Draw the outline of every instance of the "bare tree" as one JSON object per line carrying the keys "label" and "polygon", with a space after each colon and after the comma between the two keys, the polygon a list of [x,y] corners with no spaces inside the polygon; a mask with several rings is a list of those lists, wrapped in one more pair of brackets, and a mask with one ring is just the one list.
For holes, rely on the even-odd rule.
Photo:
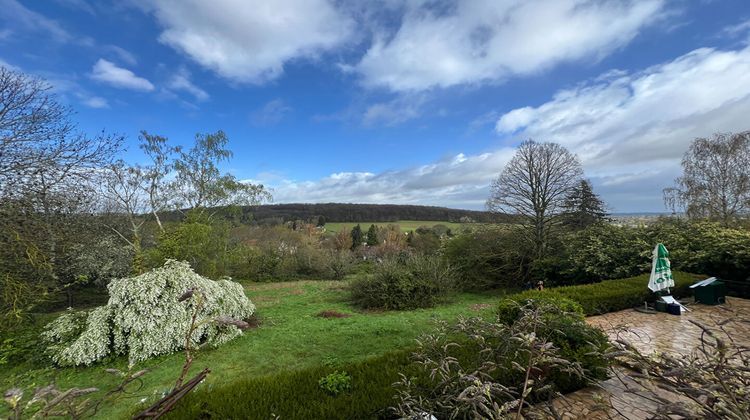
{"label": "bare tree", "polygon": [[174,163],[178,196],[184,206],[190,209],[203,209],[228,205],[255,205],[266,199],[270,199],[270,194],[261,184],[253,184],[239,181],[233,175],[221,172],[217,165],[232,158],[232,152],[226,148],[228,140],[223,130],[208,134],[197,134],[194,146],[188,151],[179,151],[179,156]]}
{"label": "bare tree", "polygon": [[675,212],[677,208],[683,208],[689,218],[705,218],[719,221],[726,226],[739,217],[747,216],[750,212],[750,130],[739,133],[715,133],[712,138],[696,138],[682,159],[683,175],[675,180],[675,186],[664,190],[665,205]]}
{"label": "bare tree", "polygon": [[490,197],[487,201],[488,211],[500,212],[519,216],[522,224],[528,228],[535,247],[537,259],[545,255],[550,231],[557,222],[559,217],[563,212],[566,198],[580,181],[583,174],[582,168],[577,156],[558,144],[554,143],[539,143],[529,140],[520,145],[515,155],[506,166],[497,179],[492,182],[490,189]]}
{"label": "bare tree", "polygon": [[81,179],[87,179],[91,170],[109,161],[120,148],[123,137],[102,133],[94,138],[78,132],[76,126],[69,121],[73,111],[59,103],[51,92],[52,86],[39,79],[0,67],[0,194],[5,198],[18,197],[32,191],[43,196],[74,177],[77,185]]}
{"label": "bare tree", "polygon": [[142,242],[141,228],[145,222],[144,214],[149,210],[149,197],[144,193],[148,188],[150,181],[146,172],[138,166],[131,166],[120,160],[108,166],[102,178],[101,190],[104,200],[105,212],[112,216],[108,220],[115,220],[119,217],[125,217],[128,232],[123,231],[116,223],[106,223],[108,227],[133,248],[134,258],[133,270],[137,274],[143,273]]}
{"label": "bare tree", "polygon": [[147,182],[145,189],[148,196],[151,212],[155,219],[160,230],[165,232],[158,213],[164,211],[172,202],[174,198],[174,183],[169,180],[168,176],[174,168],[173,154],[182,152],[179,146],[170,146],[167,142],[167,138],[157,135],[148,134],[144,129],[139,136],[141,150],[150,158],[151,164],[144,169]]}
{"label": "bare tree", "polygon": [[91,223],[86,214],[92,212],[94,197],[91,179],[121,149],[122,137],[103,133],[93,136],[81,133],[71,121],[72,111],[58,102],[51,92],[52,87],[42,80],[0,66],[0,214],[0,248],[7,251],[0,266],[0,278],[13,282],[2,282],[0,289],[7,290],[3,284],[32,284],[40,286],[49,282],[62,287],[72,284],[70,278],[64,273],[76,241],[82,243],[81,237],[91,231]]}

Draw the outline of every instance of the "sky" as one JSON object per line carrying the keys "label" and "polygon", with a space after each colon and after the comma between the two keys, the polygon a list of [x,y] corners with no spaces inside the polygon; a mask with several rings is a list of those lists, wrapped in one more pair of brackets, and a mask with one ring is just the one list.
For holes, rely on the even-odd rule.
{"label": "sky", "polygon": [[613,212],[664,212],[662,192],[680,173],[680,159],[693,138],[750,129],[750,1],[744,0],[349,0],[105,0],[0,0],[0,64],[48,80],[59,100],[72,107],[81,130],[94,134],[103,131],[125,135],[128,148],[123,158],[132,163],[145,163],[137,145],[140,130],[168,137],[173,144],[191,145],[195,134],[225,130],[235,157],[222,168],[241,179],[270,186],[276,203],[313,202],[396,203],[483,209],[491,180],[497,177],[519,143],[527,139],[560,143],[579,156],[587,176]]}

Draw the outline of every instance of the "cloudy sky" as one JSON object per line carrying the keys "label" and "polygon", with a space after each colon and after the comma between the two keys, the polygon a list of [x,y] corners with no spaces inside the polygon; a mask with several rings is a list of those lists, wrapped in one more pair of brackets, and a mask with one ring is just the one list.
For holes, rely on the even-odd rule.
{"label": "cloudy sky", "polygon": [[48,79],[61,99],[74,107],[81,128],[92,133],[103,129],[128,136],[128,161],[140,162],[136,138],[140,129],[169,137],[176,144],[190,144],[195,133],[225,129],[236,157],[226,168],[242,179],[260,181],[274,189],[274,202],[361,202],[422,204],[482,209],[490,184],[524,139],[559,142],[579,155],[593,184],[614,212],[663,211],[661,192],[679,172],[679,159],[693,137],[750,129],[750,3],[746,0],[366,0],[141,0],[119,1],[57,0],[34,1],[0,0],[0,64]]}

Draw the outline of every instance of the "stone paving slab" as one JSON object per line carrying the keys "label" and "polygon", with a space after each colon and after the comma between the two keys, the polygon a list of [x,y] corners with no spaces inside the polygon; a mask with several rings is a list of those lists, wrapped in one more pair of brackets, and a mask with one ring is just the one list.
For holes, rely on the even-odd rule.
{"label": "stone paving slab", "polygon": [[[689,321],[694,320],[710,327],[738,313],[750,315],[750,300],[729,297],[726,304],[714,306],[697,304],[688,305],[689,312],[684,312],[680,316],[663,313],[648,314],[634,310],[626,310],[587,318],[587,322],[604,330],[612,340],[619,338],[628,341],[645,354],[654,352],[686,355],[700,343],[702,330]],[[599,387],[592,387],[577,391],[557,400],[553,404],[557,412],[566,420],[579,419],[595,420],[600,419],[622,419],[639,420],[648,418],[647,414],[656,408],[656,403],[626,390],[629,388],[637,390],[642,389],[637,383],[628,377],[626,371],[618,370],[619,377],[613,377],[601,383]],[[741,345],[750,346],[750,324],[734,322],[726,325],[726,329],[737,343]],[[673,399],[678,398],[661,390],[652,390],[661,396]]]}

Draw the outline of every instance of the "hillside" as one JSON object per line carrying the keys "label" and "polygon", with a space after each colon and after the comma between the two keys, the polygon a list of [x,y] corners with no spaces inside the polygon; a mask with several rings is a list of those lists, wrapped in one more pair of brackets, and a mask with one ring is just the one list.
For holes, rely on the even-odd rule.
{"label": "hillside", "polygon": [[[508,221],[509,216],[482,211],[455,209],[443,207],[412,205],[380,204],[322,203],[320,204],[292,203],[240,207],[226,213],[235,218],[239,217],[243,222],[266,223],[281,221],[306,220],[317,220],[322,216],[326,222],[391,222],[409,220],[428,220],[452,222],[458,222],[463,220],[483,223]],[[166,220],[175,220],[181,217],[176,211],[164,216]]]}

